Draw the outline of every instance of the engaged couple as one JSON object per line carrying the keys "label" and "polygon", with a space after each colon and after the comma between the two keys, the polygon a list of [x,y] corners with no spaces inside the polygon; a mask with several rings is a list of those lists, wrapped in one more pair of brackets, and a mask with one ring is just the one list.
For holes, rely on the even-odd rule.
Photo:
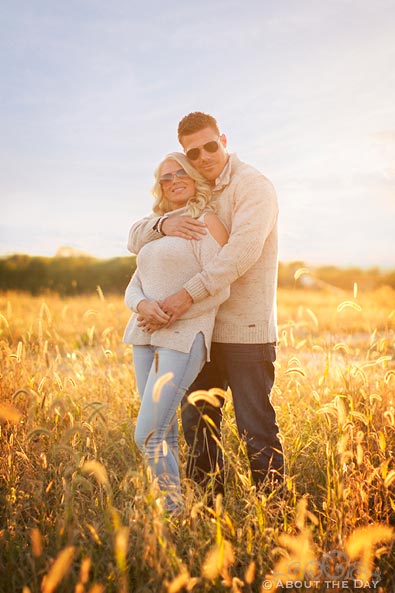
{"label": "engaged couple", "polygon": [[[274,382],[277,332],[276,299],[278,257],[277,236],[278,204],[273,184],[262,174],[227,151],[227,137],[220,132],[216,119],[208,114],[193,112],[184,117],[178,125],[178,138],[184,153],[170,153],[164,158],[155,172],[153,213],[132,225],[127,248],[137,256],[137,268],[126,290],[125,303],[134,312],[125,330],[124,341],[133,345],[133,356],[137,385],[141,401],[135,432],[135,441],[145,457],[165,497],[165,507],[170,514],[178,514],[182,508],[178,452],[177,408],[181,404],[182,429],[188,446],[186,474],[212,496],[225,491],[221,441],[222,397],[216,407],[204,399],[189,404],[187,395],[198,390],[230,388],[239,435],[245,441],[253,479],[258,488],[275,488],[281,486],[284,469],[284,459],[275,412],[270,400],[270,393]],[[173,377],[163,384],[160,395],[154,389],[155,381],[169,372]]]}

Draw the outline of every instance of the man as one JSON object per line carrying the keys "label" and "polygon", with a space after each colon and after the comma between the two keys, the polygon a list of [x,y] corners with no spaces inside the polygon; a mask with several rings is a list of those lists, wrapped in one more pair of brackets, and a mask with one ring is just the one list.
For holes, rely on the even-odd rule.
{"label": "man", "polygon": [[[187,312],[191,305],[219,291],[223,287],[231,283],[231,297],[221,306],[217,316],[211,351],[211,359],[190,388],[190,392],[214,387],[231,388],[238,432],[245,439],[253,479],[257,486],[282,483],[284,463],[275,412],[269,398],[274,380],[274,363],[276,356],[277,323],[276,318],[276,294],[278,261],[277,230],[278,208],[276,194],[271,182],[254,168],[240,161],[235,154],[228,155],[226,135],[220,133],[217,122],[212,116],[195,111],[184,117],[178,126],[178,138],[189,161],[211,184],[218,215],[228,227],[230,233],[228,242],[204,270],[185,284],[182,290],[164,300],[161,304],[163,311],[172,317],[170,323]],[[182,412],[183,429],[189,448],[187,475],[206,487],[213,477],[214,494],[224,491],[223,476],[223,454],[220,446],[222,407],[214,407],[204,401],[195,405],[185,402]],[[204,225],[188,216],[174,216],[155,218],[149,217],[137,222],[130,231],[128,249],[135,254],[146,242],[164,235],[178,236],[187,239],[197,239],[205,232]],[[140,323],[151,329],[158,327],[153,319],[140,318]]]}

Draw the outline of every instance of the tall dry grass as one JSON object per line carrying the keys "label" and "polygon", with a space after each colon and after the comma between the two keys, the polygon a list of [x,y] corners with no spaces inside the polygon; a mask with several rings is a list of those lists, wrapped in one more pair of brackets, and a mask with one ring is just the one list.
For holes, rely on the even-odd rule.
{"label": "tall dry grass", "polygon": [[[168,520],[163,512],[161,499],[133,443],[133,431],[138,405],[130,348],[120,342],[128,316],[121,298],[106,298],[101,292],[91,297],[63,300],[58,297],[34,298],[12,293],[0,295],[0,513],[0,592],[22,592],[127,593],[195,591],[259,592],[269,590],[338,590],[345,581],[349,590],[361,590],[361,584],[377,591],[392,593],[395,589],[393,535],[395,520],[395,437],[394,292],[387,289],[360,295],[356,287],[352,295],[281,290],[279,294],[279,343],[276,384],[273,393],[287,459],[287,479],[284,493],[258,494],[252,484],[243,444],[237,434],[230,400],[226,402],[224,419],[227,495],[212,510],[199,492],[184,479],[185,513],[177,520]],[[185,449],[181,445],[181,461],[185,462]]]}

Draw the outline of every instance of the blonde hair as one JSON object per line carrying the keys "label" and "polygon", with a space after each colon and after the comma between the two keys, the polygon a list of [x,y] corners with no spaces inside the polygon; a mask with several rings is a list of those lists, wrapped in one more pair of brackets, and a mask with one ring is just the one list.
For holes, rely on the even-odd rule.
{"label": "blonde hair", "polygon": [[162,215],[170,211],[170,205],[163,192],[159,179],[162,165],[167,161],[172,160],[176,161],[195,182],[196,193],[188,201],[186,205],[186,210],[187,214],[195,218],[200,216],[205,209],[209,208],[214,210],[214,206],[210,203],[212,196],[211,187],[208,181],[193,168],[184,154],[179,152],[174,152],[168,154],[161,162],[154,173],[155,179],[155,183],[152,189],[152,193],[155,199],[153,210],[154,214]]}

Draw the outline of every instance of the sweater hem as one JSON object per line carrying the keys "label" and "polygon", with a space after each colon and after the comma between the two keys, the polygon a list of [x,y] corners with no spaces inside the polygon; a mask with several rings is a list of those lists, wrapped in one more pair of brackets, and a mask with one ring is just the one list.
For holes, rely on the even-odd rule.
{"label": "sweater hem", "polygon": [[226,343],[255,344],[276,342],[278,339],[278,334],[275,326],[270,325],[270,328],[267,322],[262,322],[245,326],[241,326],[230,324],[217,323],[214,330],[212,338],[212,342]]}

